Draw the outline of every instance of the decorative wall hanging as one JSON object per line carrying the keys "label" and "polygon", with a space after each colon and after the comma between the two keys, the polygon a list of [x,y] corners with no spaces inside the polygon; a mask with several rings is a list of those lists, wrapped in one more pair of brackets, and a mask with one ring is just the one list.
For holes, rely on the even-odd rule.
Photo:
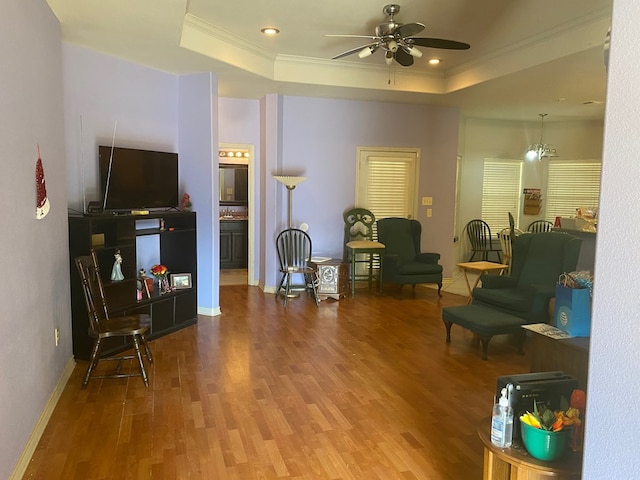
{"label": "decorative wall hanging", "polygon": [[49,200],[47,196],[45,180],[39,145],[37,146],[38,154],[35,171],[37,199],[36,210],[36,219],[41,220],[49,213],[50,207]]}
{"label": "decorative wall hanging", "polygon": [[524,194],[524,204],[523,213],[526,215],[539,215],[541,210],[542,198],[540,189],[532,188],[525,188],[523,192]]}

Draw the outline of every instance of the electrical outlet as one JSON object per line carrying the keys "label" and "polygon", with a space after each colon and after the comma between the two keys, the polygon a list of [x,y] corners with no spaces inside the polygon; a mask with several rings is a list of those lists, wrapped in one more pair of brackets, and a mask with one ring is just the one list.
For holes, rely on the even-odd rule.
{"label": "electrical outlet", "polygon": [[59,346],[60,338],[60,332],[59,328],[54,328],[54,332],[55,344],[56,347]]}
{"label": "electrical outlet", "polygon": [[422,204],[423,206],[427,206],[432,205],[432,201],[433,201],[432,197],[422,197]]}
{"label": "electrical outlet", "polygon": [[426,212],[427,217],[432,217],[432,209],[430,208],[428,208]]}

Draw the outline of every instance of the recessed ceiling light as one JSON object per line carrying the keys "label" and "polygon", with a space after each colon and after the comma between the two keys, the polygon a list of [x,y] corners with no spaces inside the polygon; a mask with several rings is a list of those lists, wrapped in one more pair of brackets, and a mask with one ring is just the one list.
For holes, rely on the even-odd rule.
{"label": "recessed ceiling light", "polygon": [[266,35],[271,36],[279,34],[280,30],[274,27],[266,27],[261,29],[261,32]]}
{"label": "recessed ceiling light", "polygon": [[428,60],[428,63],[431,65],[437,65],[442,62],[441,61],[439,58],[432,58]]}

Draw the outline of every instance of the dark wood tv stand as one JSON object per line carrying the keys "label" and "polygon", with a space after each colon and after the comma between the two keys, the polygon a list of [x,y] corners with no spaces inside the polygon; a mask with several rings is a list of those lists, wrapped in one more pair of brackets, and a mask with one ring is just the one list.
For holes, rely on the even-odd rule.
{"label": "dark wood tv stand", "polygon": [[[93,342],[87,333],[88,322],[86,307],[79,276],[74,261],[75,256],[88,254],[91,248],[96,249],[111,315],[117,316],[132,313],[146,313],[152,316],[152,327],[147,339],[154,339],[193,324],[197,322],[197,265],[196,242],[196,214],[192,212],[154,212],[146,215],[69,215],[70,270],[71,288],[73,352],[76,359],[88,360]],[[137,299],[138,283],[137,253],[144,255],[145,246],[154,245],[153,251],[159,250],[159,257],[152,262],[164,264],[171,273],[191,273],[192,286],[188,289],[180,289],[161,296],[156,288],[149,298]],[[116,282],[110,280],[116,249],[121,251],[124,280]],[[123,340],[110,338],[103,348],[103,354],[117,353],[130,347]],[[143,265],[149,277],[153,278],[149,271],[152,265]],[[160,221],[164,219],[164,230],[160,229]]]}

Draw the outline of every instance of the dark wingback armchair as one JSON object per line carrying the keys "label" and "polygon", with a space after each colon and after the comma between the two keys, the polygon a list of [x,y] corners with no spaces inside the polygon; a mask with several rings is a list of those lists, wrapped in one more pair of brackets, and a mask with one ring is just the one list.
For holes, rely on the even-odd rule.
{"label": "dark wingback armchair", "polygon": [[386,250],[382,257],[383,267],[383,277],[385,281],[402,285],[409,284],[415,288],[415,284],[422,284],[433,283],[438,285],[438,295],[441,296],[442,278],[442,267],[438,262],[440,257],[440,253],[421,253],[420,241],[422,228],[420,223],[416,220],[401,218],[385,218],[377,221],[378,240],[386,246]]}
{"label": "dark wingback armchair", "polygon": [[486,275],[482,277],[482,287],[478,287],[473,290],[473,303],[489,306],[522,318],[528,323],[549,323],[549,301],[555,294],[555,286],[561,273],[574,271],[576,267],[582,240],[569,234],[554,232],[526,233],[515,237],[513,241],[511,272],[509,276]]}

